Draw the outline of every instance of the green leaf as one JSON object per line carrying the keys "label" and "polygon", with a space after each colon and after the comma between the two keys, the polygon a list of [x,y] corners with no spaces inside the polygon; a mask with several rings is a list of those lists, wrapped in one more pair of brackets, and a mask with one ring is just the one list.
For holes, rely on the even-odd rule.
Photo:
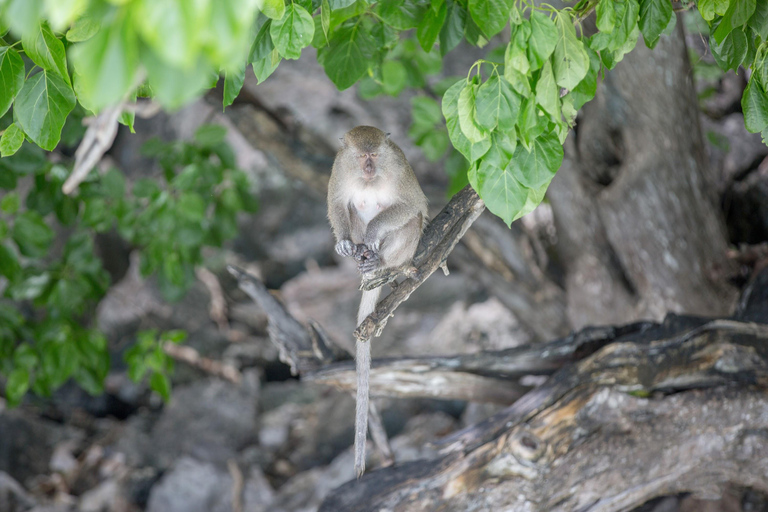
{"label": "green leaf", "polygon": [[328,0],[322,0],[321,7],[321,15],[320,17],[321,21],[321,25],[326,42],[329,35],[330,28],[330,24],[331,8]]}
{"label": "green leaf", "polygon": [[593,36],[592,48],[598,50],[607,50],[610,52],[614,52],[625,46],[631,38],[633,32],[637,29],[639,14],[639,5],[637,0],[623,0],[614,2],[613,6],[616,17],[614,30],[610,33],[601,32]]}
{"label": "green leaf", "polygon": [[416,96],[411,99],[412,111],[412,117],[414,124],[425,125],[430,129],[442,120],[442,115],[439,104],[432,98],[425,96]]}
{"label": "green leaf", "polygon": [[490,211],[501,218],[509,226],[524,205],[528,194],[526,189],[516,180],[509,167],[502,169],[492,166],[484,158],[480,163],[472,166],[468,173],[469,182],[483,200]]}
{"label": "green leaf", "polygon": [[275,49],[270,32],[270,27],[272,22],[269,20],[262,25],[252,43],[247,61],[252,63],[271,56],[272,51]]}
{"label": "green leaf", "polygon": [[3,19],[15,33],[20,34],[34,30],[42,16],[42,0],[12,0],[4,2]]}
{"label": "green leaf", "polygon": [[30,257],[42,257],[46,255],[49,246],[53,238],[53,232],[44,221],[41,215],[34,211],[26,211],[16,216],[12,231],[12,238],[17,244],[22,255]]}
{"label": "green leaf", "polygon": [[509,134],[496,131],[491,136],[492,143],[491,147],[484,157],[484,161],[491,166],[501,169],[506,168],[509,164],[515,153],[517,145],[517,141],[514,133]]}
{"label": "green leaf", "polygon": [[513,30],[511,39],[505,50],[504,62],[505,68],[505,74],[509,74],[507,70],[511,71],[514,70],[523,75],[527,75],[531,67],[530,63],[526,54],[526,48],[528,48],[528,39],[531,33],[530,23],[525,20]]}
{"label": "green leaf", "polygon": [[244,83],[245,75],[245,63],[243,63],[242,67],[232,71],[227,71],[225,74],[223,97],[223,106],[225,107],[231,105],[237,97]]}
{"label": "green leaf", "polygon": [[142,56],[142,61],[147,71],[148,79],[154,93],[154,97],[164,106],[169,109],[177,109],[198,95],[206,88],[210,86],[210,79],[213,73],[209,65],[201,58],[196,66],[187,69],[183,69],[171,66],[160,59],[152,51],[146,51]]}
{"label": "green leaf", "polygon": [[749,20],[748,25],[752,30],[760,36],[763,41],[768,40],[768,2],[757,2],[756,5],[755,11]]}
{"label": "green leaf", "polygon": [[707,21],[712,21],[716,15],[724,15],[729,5],[730,0],[697,0],[697,7],[703,18]]}
{"label": "green leaf", "polygon": [[360,25],[355,25],[343,27],[334,33],[328,46],[322,53],[322,64],[327,75],[341,91],[351,86],[367,72],[370,60],[376,49],[368,33]]}
{"label": "green leaf", "polygon": [[602,32],[609,33],[613,31],[616,23],[616,14],[614,6],[614,0],[600,0],[596,7],[596,25],[599,31]]}
{"label": "green leaf", "polygon": [[563,162],[563,148],[556,135],[551,133],[535,139],[529,151],[522,146],[518,146],[509,166],[510,170],[518,181],[530,189],[537,189],[549,183]]}
{"label": "green leaf", "polygon": [[466,80],[461,79],[449,88],[445,93],[442,100],[442,111],[445,118],[449,136],[454,147],[459,151],[471,162],[481,158],[489,149],[491,145],[490,139],[486,139],[476,144],[471,143],[462,132],[459,119],[459,112],[458,103],[460,94],[466,84]]}
{"label": "green leaf", "polygon": [[[134,107],[136,106],[137,95],[134,91],[129,97],[130,105],[122,111],[118,119],[119,123],[124,125],[128,127],[131,133],[135,133],[134,125],[135,119],[135,111]],[[66,124],[65,126],[65,133],[66,131]],[[70,120],[73,118],[70,116]],[[66,138],[65,141],[66,144]]]}
{"label": "green leaf", "polygon": [[9,403],[13,405],[18,404],[29,388],[30,372],[27,368],[15,367],[8,376],[5,387],[5,395]]}
{"label": "green leaf", "polygon": [[138,2],[134,10],[136,18],[142,20],[134,26],[141,34],[144,41],[165,61],[173,66],[186,67],[193,65],[200,45],[199,36],[203,31],[203,22],[211,23],[211,19],[203,19],[206,14],[203,8],[195,6],[195,2],[187,2],[183,0],[167,0],[161,1],[146,0]]}
{"label": "green leaf", "polygon": [[112,168],[100,178],[100,192],[106,197],[112,199],[120,199],[124,197],[126,188],[125,179],[122,172],[116,168]]}
{"label": "green leaf", "polygon": [[0,201],[0,211],[1,211],[7,214],[13,214],[17,212],[20,205],[20,201],[19,196],[17,192],[13,191],[6,194]]}
{"label": "green leaf", "polygon": [[460,126],[463,133],[471,143],[479,143],[488,137],[488,133],[480,127],[476,121],[476,99],[477,85],[473,83],[469,83],[460,91],[458,102],[458,113]]}
{"label": "green leaf", "polygon": [[48,287],[51,281],[50,273],[44,272],[39,275],[31,275],[27,277],[21,282],[13,284],[9,291],[12,299],[17,301],[24,300],[33,300],[41,296]]}
{"label": "green leaf", "polygon": [[101,25],[99,20],[93,16],[88,15],[84,15],[78,19],[66,33],[66,39],[70,42],[80,42],[88,40],[96,34],[99,30]]}
{"label": "green leaf", "polygon": [[536,86],[536,101],[543,110],[548,113],[553,120],[557,122],[560,118],[560,106],[559,93],[554,77],[550,61],[547,61],[542,68],[540,76]]}
{"label": "green leaf", "polygon": [[150,388],[158,393],[162,397],[165,402],[169,402],[170,398],[171,385],[168,378],[165,374],[155,371],[150,378]]}
{"label": "green leaf", "polygon": [[271,19],[276,20],[283,18],[285,11],[285,4],[284,0],[256,0],[257,7],[264,15]]}
{"label": "green leaf", "polygon": [[740,27],[746,23],[754,13],[756,6],[756,0],[731,0],[727,10],[719,24],[712,34],[714,38],[718,43],[722,43],[726,36],[735,29]]}
{"label": "green leaf", "polygon": [[768,125],[768,97],[753,74],[750,79],[744,92],[741,103],[744,116],[746,130],[752,133],[762,132]]}
{"label": "green leaf", "polygon": [[38,25],[37,29],[31,32],[24,33],[22,39],[22,45],[26,54],[32,61],[43,69],[57,73],[67,84],[71,84],[66,63],[66,54],[63,43],[55,36],[47,23],[43,22]]}
{"label": "green leaf", "polygon": [[84,42],[73,46],[70,51],[77,74],[76,81],[78,97],[83,105],[94,112],[124,99],[134,84],[139,65],[138,40],[132,24],[123,15],[113,20],[111,24],[102,26],[95,36]]}
{"label": "green leaf", "polygon": [[488,38],[492,37],[501,31],[507,23],[509,17],[514,4],[514,0],[469,0],[469,10],[473,20]]}
{"label": "green leaf", "polygon": [[600,69],[600,59],[596,52],[590,48],[586,47],[590,60],[590,69],[585,77],[569,94],[573,102],[573,107],[577,110],[581,108],[584,104],[594,98],[597,88],[597,80]]}
{"label": "green leaf", "polygon": [[732,69],[736,71],[747,55],[748,45],[747,38],[743,30],[739,29],[732,30],[719,44],[713,37],[710,37],[710,49],[715,60],[719,67],[724,70]]}
{"label": "green leaf", "polygon": [[298,59],[303,48],[311,44],[314,34],[314,23],[310,14],[302,7],[295,3],[290,3],[287,8],[285,14],[281,19],[273,21],[270,28],[270,33],[274,44],[282,57],[289,59]]}
{"label": "green leaf", "polygon": [[460,3],[451,0],[446,0],[446,4],[447,10],[446,19],[440,32],[439,39],[440,50],[441,56],[444,56],[461,42],[464,36],[464,31],[467,13]]}
{"label": "green leaf", "polygon": [[558,12],[555,21],[558,35],[553,58],[553,70],[556,82],[560,86],[570,90],[576,86],[585,76],[589,67],[589,58],[582,42],[578,39],[570,17],[566,12]]}
{"label": "green leaf", "polygon": [[534,11],[530,17],[531,32],[527,52],[528,59],[533,70],[539,69],[554,51],[558,37],[557,29],[554,23],[548,15],[538,11]]}
{"label": "green leaf", "polygon": [[47,71],[43,71],[26,80],[16,99],[14,110],[14,116],[20,127],[29,138],[44,150],[52,151],[58,144],[63,126],[67,116],[72,110],[76,104],[75,96],[70,86],[60,77]]}
{"label": "green leaf", "polygon": [[177,210],[180,216],[194,222],[199,222],[203,220],[205,216],[206,204],[202,197],[198,194],[193,192],[185,192],[180,196],[177,206]]}
{"label": "green leaf", "polygon": [[254,73],[260,83],[270,76],[274,71],[281,60],[279,53],[275,48],[270,33],[271,20],[268,20],[260,29],[251,46],[248,61],[252,63]]}
{"label": "green leaf", "polygon": [[383,63],[381,68],[382,80],[382,87],[385,93],[394,96],[398,95],[403,90],[406,85],[407,76],[407,72],[404,65],[399,60],[388,60]]}
{"label": "green leaf", "polygon": [[[417,38],[422,48],[427,52],[431,51],[442,29],[446,19],[448,11],[448,6],[444,0],[433,1],[432,8],[427,10],[417,29]],[[438,6],[436,10],[434,6]]]}
{"label": "green leaf", "polygon": [[15,49],[7,47],[0,47],[0,116],[4,115],[8,110],[14,99],[24,84],[25,70],[23,60]]}
{"label": "green leaf", "polygon": [[273,49],[269,56],[260,60],[253,62],[252,67],[258,83],[260,83],[267,79],[275,70],[281,61],[282,60],[277,49]]}
{"label": "green leaf", "polygon": [[667,26],[674,15],[670,0],[640,0],[639,24],[645,43],[648,48],[654,48],[658,41],[660,36]]}
{"label": "green leaf", "polygon": [[444,155],[450,144],[449,138],[445,131],[434,131],[434,130],[425,134],[425,136],[419,141],[419,145],[428,160],[434,162],[439,160]]}
{"label": "green leaf", "polygon": [[12,281],[20,274],[21,268],[19,261],[14,252],[4,244],[0,243],[0,274]]}
{"label": "green leaf", "polygon": [[24,140],[24,134],[14,122],[5,130],[0,138],[0,157],[6,157],[15,154],[20,148]]}
{"label": "green leaf", "polygon": [[398,30],[407,30],[417,28],[422,14],[421,9],[410,0],[389,0],[391,1],[379,2],[375,5],[374,11],[378,17],[380,17],[384,23]]}
{"label": "green leaf", "polygon": [[500,130],[508,131],[514,129],[519,113],[521,100],[507,80],[495,74],[479,87],[476,98],[476,108],[475,119],[478,125],[487,130],[492,130],[498,126]]}
{"label": "green leaf", "polygon": [[529,149],[532,143],[539,135],[543,133],[546,128],[546,117],[538,115],[540,114],[534,97],[523,101],[518,122],[520,139],[523,145]]}

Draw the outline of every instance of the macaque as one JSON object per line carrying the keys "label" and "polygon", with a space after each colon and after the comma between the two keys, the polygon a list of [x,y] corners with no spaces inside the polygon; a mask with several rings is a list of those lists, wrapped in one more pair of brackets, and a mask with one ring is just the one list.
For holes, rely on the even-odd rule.
{"label": "macaque", "polygon": [[[335,251],[342,256],[355,258],[361,275],[377,270],[402,267],[410,263],[418,245],[427,216],[427,200],[412,169],[400,148],[381,130],[368,126],[358,126],[344,135],[341,147],[335,158],[328,189],[328,214],[336,241]],[[365,467],[365,446],[367,431],[370,360],[370,340],[356,343],[357,393],[355,434],[355,467],[358,478],[363,474]],[[375,310],[381,290],[377,288],[363,293],[357,317],[358,325]]]}

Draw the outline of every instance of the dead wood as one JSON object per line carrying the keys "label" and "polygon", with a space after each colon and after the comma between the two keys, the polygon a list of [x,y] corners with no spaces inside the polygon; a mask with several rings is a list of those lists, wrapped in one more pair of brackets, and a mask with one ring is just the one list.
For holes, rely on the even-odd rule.
{"label": "dead wood", "polygon": [[735,485],[768,493],[768,326],[735,320],[714,320],[666,337],[663,325],[632,334],[555,373],[549,380],[492,418],[442,440],[438,457],[374,471],[356,482],[345,484],[329,496],[320,510],[408,510],[629,511],[658,496],[690,492],[703,497],[719,497],[726,486]]}

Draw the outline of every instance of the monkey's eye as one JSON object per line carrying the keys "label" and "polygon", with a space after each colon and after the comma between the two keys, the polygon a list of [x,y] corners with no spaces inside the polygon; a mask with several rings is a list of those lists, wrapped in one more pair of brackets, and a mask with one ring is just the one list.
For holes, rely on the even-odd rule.
{"label": "monkey's eye", "polygon": [[370,156],[373,157],[377,157],[377,153],[373,152],[375,153],[371,153]]}

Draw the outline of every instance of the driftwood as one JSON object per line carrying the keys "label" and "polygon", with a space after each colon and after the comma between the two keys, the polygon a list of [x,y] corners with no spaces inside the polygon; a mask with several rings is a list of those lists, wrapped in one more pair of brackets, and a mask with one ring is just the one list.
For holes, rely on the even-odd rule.
{"label": "driftwood", "polygon": [[768,325],[731,320],[715,320],[677,334],[657,339],[652,332],[617,340],[582,361],[566,367],[496,416],[442,440],[438,458],[411,462],[373,472],[332,492],[320,509],[324,511],[392,510],[629,511],[659,496],[693,493],[704,498],[718,498],[729,485],[768,493]]}

